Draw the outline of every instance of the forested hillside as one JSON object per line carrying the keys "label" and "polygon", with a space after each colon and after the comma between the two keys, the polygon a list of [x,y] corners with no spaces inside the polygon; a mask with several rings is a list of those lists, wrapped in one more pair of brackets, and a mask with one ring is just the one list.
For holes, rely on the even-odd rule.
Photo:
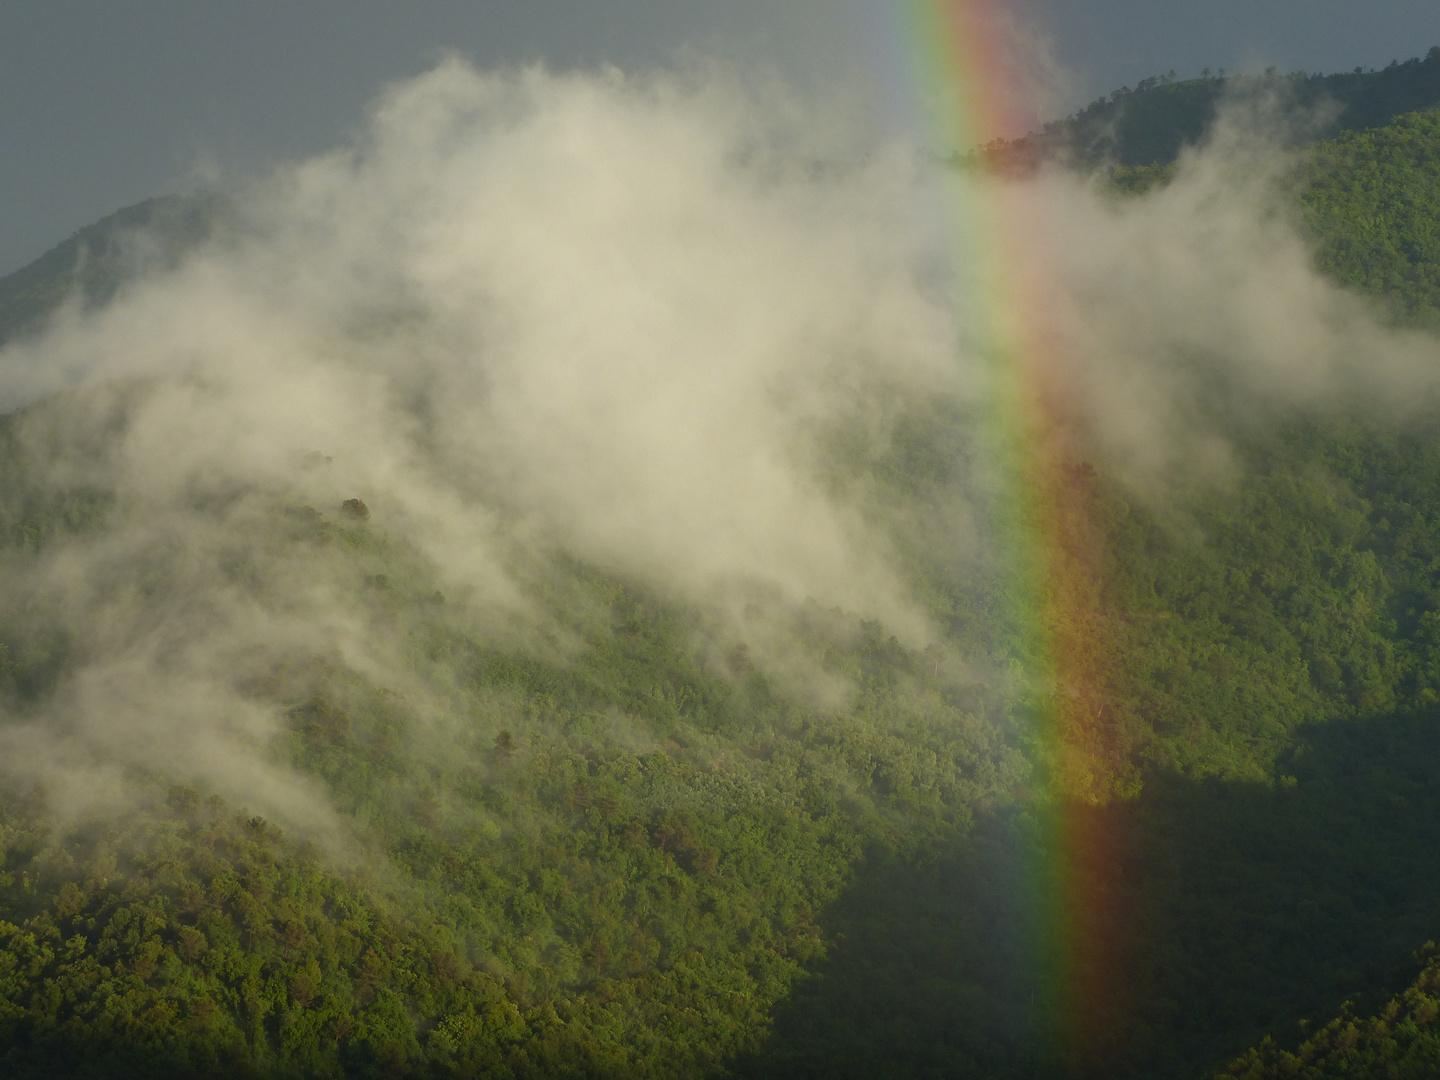
{"label": "forested hillside", "polygon": [[1433,941],[1415,953],[1414,962],[1424,967],[1406,991],[1386,1001],[1374,1016],[1356,1018],[1348,1002],[1343,1012],[1308,1036],[1294,1049],[1282,1049],[1269,1039],[1231,1064],[1225,1075],[1261,1080],[1270,1076],[1303,1077],[1308,1080],[1344,1076],[1428,1077],[1434,1074],[1440,1062],[1435,1030],[1437,975]]}
{"label": "forested hillside", "polygon": [[172,265],[223,223],[224,199],[213,194],[159,197],[122,209],[83,229],[30,264],[0,279],[0,342],[38,328],[66,300],[92,309],[110,300],[127,277]]}
{"label": "forested hillside", "polygon": [[[516,629],[440,579],[430,558],[371,490],[301,499],[299,489],[333,493],[325,454],[292,463],[295,490],[185,489],[185,512],[215,525],[187,547],[149,521],[109,474],[154,387],[140,378],[114,398],[80,387],[0,418],[0,568],[14,602],[0,611],[0,722],[16,729],[43,713],[83,727],[75,676],[99,638],[70,618],[80,578],[40,573],[97,561],[92,609],[120,624],[131,609],[173,619],[198,562],[233,611],[300,608],[316,583],[347,599],[345,639],[386,642],[392,668],[293,636],[215,659],[239,702],[281,724],[255,758],[297,780],[295,825],[169,772],[160,741],[103,775],[128,794],[91,813],[77,789],[9,780],[0,795],[0,1070],[7,1076],[1001,1077],[1207,1075],[1244,1052],[1232,1075],[1359,1075],[1385,1061],[1427,1076],[1436,971],[1421,943],[1440,934],[1440,792],[1440,417],[1393,423],[1369,410],[1293,410],[1230,430],[1236,475],[1156,502],[1090,462],[1074,462],[1075,505],[1101,530],[1131,797],[1078,802],[1065,812],[1118,839],[1096,866],[1127,930],[1110,959],[1124,988],[1080,1045],[1061,1045],[1034,916],[1034,869],[1048,857],[1046,765],[1012,674],[1019,657],[1015,584],[997,560],[937,556],[933,536],[957,528],[947,493],[971,480],[976,404],[951,396],[898,400],[880,433],[856,424],[827,433],[819,473],[836,490],[858,491],[942,638],[923,648],[874,615],[811,602],[791,611],[758,594],[746,603],[780,622],[742,641],[677,592],[543,541],[507,557],[532,622]],[[1338,135],[1306,150],[1286,196],[1323,272],[1374,299],[1389,320],[1432,327],[1440,316],[1440,113],[1404,111],[1440,96],[1440,50],[1379,73],[1293,79],[1298,94],[1339,100]],[[95,308],[209,236],[222,202],[148,203],[98,225],[0,284],[0,336],[36,334],[63,296]],[[1210,122],[1220,82],[1146,85],[1085,110],[1063,130],[1077,158],[1142,166],[1168,160]],[[1144,198],[1169,172],[1117,171],[1116,198]],[[415,315],[376,315],[382,336]],[[758,654],[777,641],[792,651],[780,664]]]}
{"label": "forested hillside", "polygon": [[1177,79],[1173,73],[1149,78],[1094,102],[1065,119],[1046,124],[1043,130],[1012,140],[998,140],[977,153],[979,157],[1004,170],[1025,172],[1043,161],[1060,161],[1086,169],[1104,165],[1149,166],[1173,162],[1184,147],[1202,144],[1223,106],[1263,110],[1278,133],[1299,143],[1384,126],[1399,115],[1440,104],[1440,49],[1438,45],[1424,56],[1393,63],[1385,69],[1336,74],[1279,73],[1273,68],[1261,76],[1212,74],[1207,70],[1200,78]]}

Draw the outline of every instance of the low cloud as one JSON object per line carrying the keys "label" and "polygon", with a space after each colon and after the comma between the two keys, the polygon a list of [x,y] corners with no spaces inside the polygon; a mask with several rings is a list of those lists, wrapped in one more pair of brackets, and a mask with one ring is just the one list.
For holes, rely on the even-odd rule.
{"label": "low cloud", "polygon": [[763,100],[719,76],[554,75],[537,69],[483,75],[456,61],[386,93],[357,143],[286,170],[240,200],[227,230],[173,272],[148,275],[99,312],[66,311],[44,335],[11,347],[0,362],[0,398],[13,407],[39,401],[15,426],[30,480],[42,489],[84,487],[110,499],[103,531],[6,557],[7,606],[35,612],[65,644],[68,674],[24,722],[6,728],[12,766],[34,767],[34,741],[54,740],[67,769],[84,747],[98,761],[155,764],[282,813],[263,755],[278,709],[243,692],[251,669],[293,654],[328,655],[384,686],[408,682],[397,644],[353,594],[354,561],[297,541],[307,506],[334,518],[343,499],[363,498],[374,534],[407,551],[486,633],[504,636],[540,619],[525,584],[537,553],[560,550],[708,610],[716,623],[757,634],[809,601],[877,618],[917,646],[935,633],[892,559],[890,533],[822,475],[820,448],[840,424],[881,439],[892,414],[920,394],[966,392],[945,295],[927,277],[915,158],[899,149],[862,154],[784,100]]}
{"label": "low cloud", "polygon": [[1432,334],[1391,325],[1373,301],[1315,272],[1311,244],[1302,234],[1292,178],[1301,151],[1290,150],[1290,121],[1262,103],[1244,102],[1223,113],[1206,145],[1183,152],[1171,180],[1138,197],[1110,195],[1099,182],[1056,171],[1003,191],[1001,213],[1027,230],[1031,253],[1029,296],[1044,298],[1031,335],[1062,406],[1113,468],[1142,487],[1157,481],[1224,476],[1231,466],[1231,441],[1254,426],[1302,412],[1353,409],[1402,421],[1433,409],[1440,384],[1440,344]]}
{"label": "low cloud", "polygon": [[[397,559],[412,591],[441,591],[466,630],[520,648],[570,648],[534,596],[548,556],[561,551],[693,606],[780,678],[805,681],[785,620],[811,603],[877,620],[916,649],[941,636],[905,565],[921,542],[938,563],[984,565],[985,530],[961,471],[911,504],[879,492],[864,463],[884,457],[901,419],[937,400],[981,410],[985,304],[933,207],[996,215],[1035,309],[1016,311],[1045,355],[1033,374],[1098,449],[1141,479],[1223,458],[1231,413],[1351,399],[1358,389],[1379,404],[1418,400],[1434,388],[1435,340],[1380,326],[1365,303],[1318,277],[1269,180],[1275,169],[1236,137],[1187,156],[1169,187],[1122,201],[1067,173],[1010,185],[937,175],[911,147],[866,145],[835,122],[721,75],[552,74],[537,68],[485,75],[453,60],[385,94],[356,143],[285,170],[240,198],[221,233],[175,268],[144,276],[99,312],[66,309],[46,332],[0,352],[0,403],[25,407],[9,431],[31,493],[66,492],[105,526],[10,550],[0,562],[0,633],[17,662],[55,677],[0,727],[0,760],[75,793],[119,790],[134,772],[174,775],[281,817],[337,829],[319,788],[274,764],[268,750],[304,680],[274,673],[299,656],[405,691],[423,714],[431,693],[406,652],[404,620],[382,602]],[[353,497],[369,506],[364,527],[339,512]]]}

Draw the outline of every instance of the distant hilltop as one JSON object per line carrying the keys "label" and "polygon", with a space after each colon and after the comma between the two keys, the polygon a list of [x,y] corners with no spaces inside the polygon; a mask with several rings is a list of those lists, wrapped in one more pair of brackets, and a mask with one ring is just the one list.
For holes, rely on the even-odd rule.
{"label": "distant hilltop", "polygon": [[64,300],[77,295],[88,309],[107,303],[123,283],[145,270],[166,269],[208,237],[223,218],[228,202],[222,194],[204,193],[159,196],[119,210],[81,229],[34,261],[0,279],[0,343],[39,330]]}
{"label": "distant hilltop", "polygon": [[1324,75],[1295,72],[1283,74],[1272,68],[1259,76],[1212,74],[1207,68],[1198,79],[1178,80],[1173,73],[1144,79],[1133,88],[1123,87],[1067,117],[1015,140],[998,139],[965,156],[971,163],[984,163],[1006,172],[1025,173],[1050,160],[1086,169],[1107,165],[1146,166],[1173,162],[1184,147],[1200,142],[1208,132],[1223,101],[1259,100],[1271,95],[1296,116],[1308,119],[1297,127],[1305,142],[1332,137],[1342,131],[1383,126],[1398,115],[1440,104],[1440,47],[1432,47],[1425,57],[1393,62],[1383,69]]}

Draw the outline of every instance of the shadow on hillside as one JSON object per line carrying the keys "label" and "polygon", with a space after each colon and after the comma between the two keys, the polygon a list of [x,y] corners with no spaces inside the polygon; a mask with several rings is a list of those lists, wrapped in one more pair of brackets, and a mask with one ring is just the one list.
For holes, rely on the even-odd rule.
{"label": "shadow on hillside", "polygon": [[825,914],[824,926],[833,943],[830,958],[778,1013],[773,1037],[762,1056],[733,1064],[740,1077],[941,1077],[994,1072],[1013,1064],[1017,1049],[1032,1043],[1031,1006],[1039,987],[1027,902],[1029,863],[1024,844],[1015,841],[1027,831],[1023,821],[995,819],[982,823],[971,840],[958,849],[919,861],[875,857],[856,877],[842,901]]}
{"label": "shadow on hillside", "polygon": [[984,821],[963,847],[920,861],[872,860],[824,920],[836,942],[828,962],[778,1010],[773,1036],[762,1054],[733,1064],[738,1077],[1112,1076],[1199,1076],[1270,1032],[1283,1043],[1298,1037],[1300,1019],[1325,1017],[1349,997],[1360,1005],[1408,979],[1410,953],[1440,929],[1440,717],[1329,725],[1307,730],[1279,766],[1283,780],[1272,786],[1151,776],[1139,801],[1084,813],[1087,825],[1114,839],[1101,874],[1111,883],[1122,932],[1113,959],[1125,1000],[1087,1067],[1068,1071],[1041,1064],[1042,1028],[1030,1005],[1047,990],[1025,908],[1028,871],[1038,864],[1021,820]]}

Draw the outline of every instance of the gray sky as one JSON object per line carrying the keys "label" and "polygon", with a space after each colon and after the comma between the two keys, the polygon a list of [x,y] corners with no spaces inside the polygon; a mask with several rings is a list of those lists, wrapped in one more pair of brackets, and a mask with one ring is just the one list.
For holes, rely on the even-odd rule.
{"label": "gray sky", "polygon": [[[665,64],[688,52],[719,55],[777,69],[804,84],[839,79],[880,118],[901,113],[908,75],[892,41],[904,0],[205,0],[0,0],[0,274],[21,266],[86,222],[153,194],[192,185],[206,171],[232,178],[335,143],[357,124],[365,104],[385,82],[424,71],[443,50],[459,51],[482,66],[539,59],[557,66]],[[1425,0],[997,0],[1016,9],[1059,64],[1053,108],[1065,112],[1113,88],[1173,69],[1184,78],[1206,67],[1246,70],[1267,66],[1323,71],[1379,66],[1440,45],[1440,2]]]}

